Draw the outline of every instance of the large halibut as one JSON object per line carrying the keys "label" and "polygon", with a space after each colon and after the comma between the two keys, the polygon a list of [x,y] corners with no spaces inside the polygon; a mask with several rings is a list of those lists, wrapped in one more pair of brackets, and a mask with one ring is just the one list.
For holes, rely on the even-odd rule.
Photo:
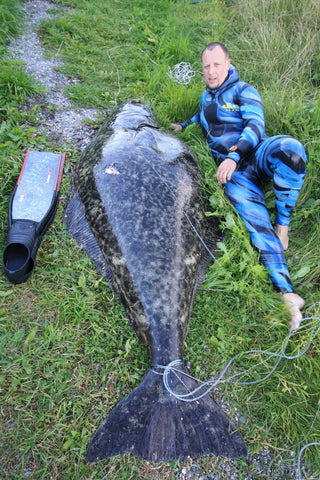
{"label": "large halibut", "polygon": [[138,336],[149,348],[152,366],[138,387],[112,410],[93,436],[87,452],[87,462],[94,462],[119,454],[129,453],[153,461],[170,461],[209,454],[230,457],[247,456],[246,445],[240,433],[234,429],[226,415],[208,395],[197,401],[187,402],[178,399],[168,392],[163,382],[164,367],[178,359],[180,365],[168,376],[171,389],[180,393],[186,393],[199,385],[193,379],[185,375],[188,371],[183,362],[183,342],[187,334],[194,296],[202,280],[216,243],[221,236],[216,217],[206,218],[203,193],[200,187],[201,179],[195,156],[189,148],[176,137],[162,130],[153,117],[150,107],[133,99],[124,103],[100,129],[96,137],[84,151],[74,171],[66,217],[69,234],[81,245],[103,275],[107,276],[112,288],[122,305],[129,321]]}

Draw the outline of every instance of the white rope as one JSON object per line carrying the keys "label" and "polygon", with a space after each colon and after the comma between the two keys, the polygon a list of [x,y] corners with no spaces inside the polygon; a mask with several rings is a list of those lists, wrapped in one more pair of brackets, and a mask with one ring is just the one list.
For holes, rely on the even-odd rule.
{"label": "white rope", "polygon": [[302,480],[301,473],[301,466],[300,464],[301,460],[301,456],[305,449],[309,448],[311,446],[320,446],[320,443],[318,442],[313,442],[304,446],[300,451],[298,457],[298,463],[297,467],[298,475],[298,480]]}
{"label": "white rope", "polygon": [[167,74],[171,79],[177,83],[181,84],[188,85],[193,77],[198,73],[202,73],[197,71],[192,70],[191,64],[187,62],[181,62],[177,64],[171,69],[169,66],[167,73]]}
{"label": "white rope", "polygon": [[[302,332],[300,331],[294,331],[292,326],[288,336],[285,339],[279,352],[271,352],[259,350],[252,350],[240,353],[234,356],[223,369],[222,372],[216,380],[209,380],[205,382],[201,382],[193,377],[197,381],[202,384],[192,391],[185,394],[179,394],[173,391],[169,385],[168,378],[171,372],[174,370],[186,376],[185,372],[175,369],[176,365],[181,364],[181,360],[176,360],[165,366],[157,365],[152,365],[163,370],[163,382],[167,391],[177,399],[187,402],[199,400],[206,395],[220,383],[229,383],[241,385],[252,385],[263,382],[269,378],[276,369],[282,359],[286,359],[291,360],[299,358],[306,353],[315,337],[319,333],[320,327],[320,318],[315,318],[316,321],[311,330],[311,338],[307,345],[302,351],[295,355],[286,355],[285,353],[290,337]],[[241,356],[251,354],[263,354],[270,358],[273,357],[277,359],[275,364],[271,371],[262,378],[251,381],[233,381],[232,379],[237,376],[237,375],[224,379],[225,376],[232,363]],[[254,367],[250,367],[247,371],[242,372],[238,375],[244,375]],[[303,319],[301,323],[314,318],[312,317],[308,317]],[[266,361],[264,361],[254,365],[257,366]],[[205,388],[206,390],[201,393],[198,393]]]}

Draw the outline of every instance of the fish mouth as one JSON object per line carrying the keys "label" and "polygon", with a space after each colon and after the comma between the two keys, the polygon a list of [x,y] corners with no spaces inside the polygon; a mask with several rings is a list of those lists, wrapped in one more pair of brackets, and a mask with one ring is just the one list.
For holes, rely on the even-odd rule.
{"label": "fish mouth", "polygon": [[141,128],[145,127],[157,129],[159,130],[160,129],[159,125],[156,124],[152,122],[143,122],[139,124],[138,128]]}

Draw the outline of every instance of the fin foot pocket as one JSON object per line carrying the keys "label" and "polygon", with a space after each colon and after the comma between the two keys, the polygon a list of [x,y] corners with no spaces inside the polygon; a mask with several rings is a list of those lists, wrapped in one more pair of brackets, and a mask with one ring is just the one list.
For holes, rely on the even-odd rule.
{"label": "fin foot pocket", "polygon": [[3,265],[5,273],[10,282],[17,284],[24,282],[28,278],[32,271],[34,266],[35,251],[32,259],[32,253],[35,246],[36,228],[36,224],[28,220],[21,220],[19,221],[14,221],[9,230],[6,245],[2,257]]}

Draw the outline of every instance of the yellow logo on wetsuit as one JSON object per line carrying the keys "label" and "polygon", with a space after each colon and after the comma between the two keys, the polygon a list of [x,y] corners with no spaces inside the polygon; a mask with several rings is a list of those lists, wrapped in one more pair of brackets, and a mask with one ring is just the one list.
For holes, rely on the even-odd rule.
{"label": "yellow logo on wetsuit", "polygon": [[228,111],[238,111],[240,110],[240,106],[235,104],[232,104],[228,102],[226,104],[222,105],[222,108]]}

